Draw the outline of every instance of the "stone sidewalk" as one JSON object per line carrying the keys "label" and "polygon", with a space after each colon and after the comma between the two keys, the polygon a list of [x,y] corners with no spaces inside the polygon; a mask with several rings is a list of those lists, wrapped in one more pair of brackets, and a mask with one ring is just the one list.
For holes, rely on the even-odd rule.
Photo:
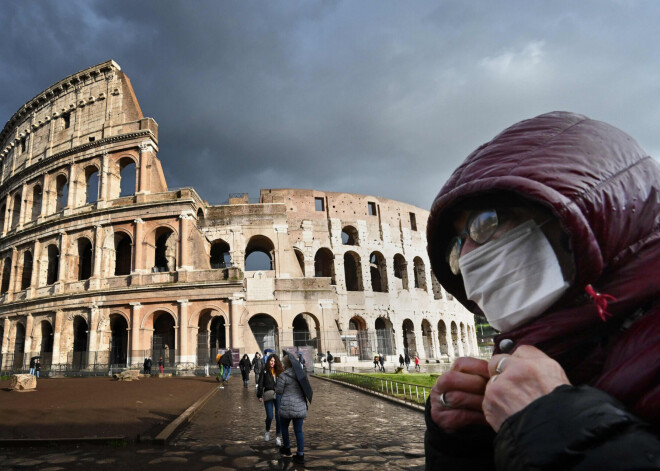
{"label": "stone sidewalk", "polygon": [[[256,390],[253,383],[245,390],[239,376],[233,376],[226,388],[220,389],[166,447],[133,445],[113,447],[88,446],[48,448],[0,449],[0,470],[38,469],[51,471],[78,469],[102,470],[145,469],[163,470],[172,469],[219,471],[234,469],[280,470],[294,469],[335,470],[422,470],[424,466],[423,448],[424,418],[422,413],[321,379],[313,378],[314,400],[304,424],[306,465],[294,465],[290,459],[281,458],[274,439],[275,423],[271,428],[273,439],[266,443],[263,436],[265,413],[263,406],[256,397]],[[291,430],[292,450],[295,450],[295,439]]]}

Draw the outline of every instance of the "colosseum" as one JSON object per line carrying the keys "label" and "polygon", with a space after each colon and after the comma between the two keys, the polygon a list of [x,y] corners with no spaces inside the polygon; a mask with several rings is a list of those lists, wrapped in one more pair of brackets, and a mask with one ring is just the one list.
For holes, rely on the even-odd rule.
{"label": "colosseum", "polygon": [[425,246],[427,211],[404,203],[371,196],[298,189],[261,189],[259,202],[252,205],[246,194],[232,194],[225,205],[209,205],[191,188],[168,190],[158,154],[158,127],[153,118],[144,118],[128,77],[114,61],[108,61],[62,79],[26,103],[8,120],[0,135],[0,250],[2,267],[0,282],[0,363],[2,371],[25,370],[32,356],[41,356],[42,373],[99,371],[141,364],[145,357],[164,358],[166,368],[183,373],[214,361],[217,349],[233,348],[234,354],[294,347],[313,358],[329,349],[340,363],[355,365],[372,359],[375,352],[395,357],[406,350],[434,363],[446,361],[458,355],[478,353],[474,317],[442,289],[431,272]]}

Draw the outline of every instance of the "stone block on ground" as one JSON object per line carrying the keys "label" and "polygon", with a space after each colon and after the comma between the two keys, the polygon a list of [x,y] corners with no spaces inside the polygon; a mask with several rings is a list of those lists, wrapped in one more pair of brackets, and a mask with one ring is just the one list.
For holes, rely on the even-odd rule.
{"label": "stone block on ground", "polygon": [[119,373],[113,375],[114,378],[120,381],[131,381],[140,379],[140,370],[126,370]]}
{"label": "stone block on ground", "polygon": [[37,380],[35,376],[30,374],[16,374],[11,376],[9,389],[16,391],[25,391],[36,390]]}

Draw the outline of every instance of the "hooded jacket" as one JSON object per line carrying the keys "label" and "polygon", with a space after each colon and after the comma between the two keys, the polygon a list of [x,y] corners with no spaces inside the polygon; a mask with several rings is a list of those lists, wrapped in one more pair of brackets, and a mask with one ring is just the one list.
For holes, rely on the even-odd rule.
{"label": "hooded jacket", "polygon": [[[434,201],[427,228],[428,249],[433,272],[447,291],[474,313],[482,313],[477,305],[467,299],[461,276],[452,274],[445,259],[446,249],[454,234],[452,222],[456,210],[487,201],[492,206],[512,206],[529,203],[544,207],[556,217],[567,236],[575,267],[570,289],[552,306],[537,318],[497,337],[495,353],[501,353],[500,345],[507,345],[506,354],[523,344],[535,346],[559,362],[574,386],[569,395],[561,388],[536,402],[549,401],[547,410],[534,409],[536,419],[526,413],[534,403],[505,422],[496,439],[496,460],[500,469],[520,469],[513,464],[510,453],[528,455],[517,464],[531,464],[542,452],[531,448],[521,449],[522,438],[549,416],[554,416],[553,407],[574,410],[555,401],[559,397],[567,403],[592,396],[594,401],[581,403],[588,410],[587,403],[615,404],[609,410],[644,430],[648,429],[644,422],[658,428],[660,420],[660,166],[627,134],[607,124],[574,113],[554,112],[517,123],[474,151],[452,175]],[[574,421],[566,426],[582,432],[575,435],[577,441],[592,433],[605,444],[614,431],[624,430],[620,424],[596,434],[589,426],[597,417],[556,414],[555,420]],[[545,460],[560,469],[575,469],[562,461],[573,451],[560,433],[556,440],[556,462]],[[427,446],[435,431],[431,422],[427,434]],[[550,435],[541,441],[547,445],[554,438]],[[654,435],[650,441],[657,447],[657,440]],[[609,399],[604,402],[600,391]]]}

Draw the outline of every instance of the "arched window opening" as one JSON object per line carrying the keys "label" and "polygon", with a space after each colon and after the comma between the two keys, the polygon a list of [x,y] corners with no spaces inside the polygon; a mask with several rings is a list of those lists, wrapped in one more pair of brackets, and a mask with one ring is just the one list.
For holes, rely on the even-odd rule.
{"label": "arched window opening", "polygon": [[354,356],[358,355],[360,360],[369,360],[373,358],[373,351],[369,337],[365,320],[359,316],[355,316],[349,320],[348,329],[349,330],[348,335],[351,343],[350,354]]}
{"label": "arched window opening", "polygon": [[343,245],[355,245],[355,246],[359,245],[359,241],[358,232],[353,226],[347,226],[342,229],[342,241]]}
{"label": "arched window opening", "polygon": [[124,158],[119,161],[120,177],[120,197],[133,195],[136,191],[136,164],[131,158]]}
{"label": "arched window opening", "polygon": [[53,333],[53,329],[51,325],[48,321],[45,320],[41,322],[40,331],[41,329],[41,339],[39,349],[39,353],[41,357],[40,361],[42,368],[50,366],[52,360],[53,342],[54,338]]}
{"label": "arched window opening", "polygon": [[293,323],[293,340],[294,346],[306,346],[310,338],[310,330],[307,322],[301,314],[300,314],[294,318]]}
{"label": "arched window opening", "polygon": [[217,240],[212,243],[210,253],[210,263],[212,269],[219,269],[231,267],[231,260],[230,247],[228,243],[222,240]]}
{"label": "arched window opening", "polygon": [[432,271],[431,274],[432,288],[433,292],[435,301],[443,298],[442,294],[442,290],[440,285],[434,273]]}
{"label": "arched window opening", "polygon": [[80,316],[76,316],[73,321],[73,334],[74,338],[73,345],[73,357],[71,363],[74,370],[79,370],[86,367],[86,356],[88,336],[88,325],[86,320]]}
{"label": "arched window opening", "polygon": [[110,364],[118,366],[126,366],[127,362],[128,336],[128,325],[126,320],[122,315],[116,314],[112,314],[110,317],[111,339],[110,358]]}
{"label": "arched window opening", "polygon": [[14,344],[14,364],[13,366],[14,370],[22,370],[24,365],[25,349],[25,344],[26,334],[25,327],[20,322],[16,324],[16,332]]}
{"label": "arched window opening", "polygon": [[379,252],[373,252],[370,257],[370,268],[372,287],[373,292],[388,292],[388,285],[386,261],[383,255]]}
{"label": "arched window opening", "polygon": [[294,252],[299,265],[302,273],[303,278],[305,275],[305,268],[304,255],[302,251],[298,249],[294,249]]}
{"label": "arched window opening", "polygon": [[445,322],[441,320],[438,323],[438,343],[441,356],[442,355],[448,355],[449,353],[447,341],[447,334]]}
{"label": "arched window opening", "polygon": [[414,274],[415,288],[421,289],[423,290],[427,290],[426,278],[425,269],[425,265],[420,257],[415,257],[414,262]]}
{"label": "arched window opening", "polygon": [[114,235],[115,257],[115,268],[114,275],[117,276],[127,275],[131,273],[132,257],[132,249],[130,237],[125,234],[119,233]]}
{"label": "arched window opening", "polygon": [[407,263],[404,257],[400,254],[396,254],[393,261],[394,265],[394,270],[395,282],[398,289],[409,290],[408,281]]}
{"label": "arched window opening", "polygon": [[77,280],[86,280],[90,278],[92,273],[92,260],[93,254],[91,242],[86,238],[83,237],[78,239],[77,244],[78,265],[77,276]]}
{"label": "arched window opening", "polygon": [[47,250],[48,256],[48,262],[47,277],[46,281],[47,285],[51,285],[55,283],[58,279],[59,273],[59,251],[57,247],[53,244],[49,245]]}
{"label": "arched window opening", "polygon": [[258,345],[259,351],[263,352],[267,349],[272,349],[277,352],[279,351],[278,327],[274,319],[270,316],[266,314],[258,314],[251,318],[248,323]]}
{"label": "arched window opening", "polygon": [[32,196],[32,205],[30,219],[32,221],[36,220],[41,214],[42,203],[43,193],[41,185],[35,185],[33,189]]}
{"label": "arched window opening", "polygon": [[21,290],[24,290],[30,287],[31,283],[33,267],[33,257],[30,251],[26,251],[23,255],[23,264],[21,280]]}
{"label": "arched window opening", "polygon": [[377,344],[377,352],[384,355],[390,355],[394,354],[394,347],[395,343],[393,326],[390,320],[380,317],[375,321],[375,325]]}
{"label": "arched window opening", "polygon": [[253,236],[248,243],[245,254],[245,271],[266,271],[274,269],[274,246],[271,240],[264,236]]}
{"label": "arched window opening", "polygon": [[1,208],[0,206],[0,232],[3,232],[5,228],[5,219],[6,207],[4,204]]}
{"label": "arched window opening", "polygon": [[162,356],[165,366],[168,366],[174,363],[175,353],[175,322],[173,317],[167,312],[154,313],[154,318],[153,327],[154,329],[152,345],[153,351],[153,359],[157,365],[158,361]]}
{"label": "arched window opening", "polygon": [[403,341],[404,350],[408,355],[412,357],[417,353],[416,340],[413,322],[409,319],[405,319],[402,325]]}
{"label": "arched window opening", "polygon": [[204,211],[201,209],[203,208],[198,208],[196,215],[197,214],[198,223],[202,223],[204,219]]}
{"label": "arched window opening", "polygon": [[2,273],[2,281],[0,287],[0,294],[7,293],[9,290],[11,274],[11,267],[12,261],[10,257],[4,258]]}
{"label": "arched window opening", "polygon": [[424,319],[421,326],[422,328],[422,338],[424,349],[426,354],[426,358],[432,359],[436,357],[435,356],[433,346],[433,340],[432,329],[430,324],[428,320]]}
{"label": "arched window opening", "polygon": [[20,221],[21,199],[21,195],[19,194],[14,196],[13,201],[13,208],[11,222],[11,228],[13,229],[19,226]]}
{"label": "arched window opening", "polygon": [[354,252],[346,252],[344,255],[344,266],[346,285],[347,291],[364,291],[361,272],[361,264],[359,255]]}
{"label": "arched window opening", "polygon": [[176,238],[173,231],[167,228],[159,228],[156,233],[155,256],[155,261],[154,272],[166,272],[175,270],[176,266]]}
{"label": "arched window opening", "polygon": [[315,277],[327,277],[331,278],[331,284],[336,285],[335,276],[334,257],[333,252],[326,248],[320,248],[316,253],[314,261],[315,273]]}
{"label": "arched window opening", "polygon": [[85,204],[90,204],[96,202],[98,199],[98,170],[95,166],[90,166],[85,169],[85,183],[86,199]]}
{"label": "arched window opening", "polygon": [[67,205],[68,199],[68,181],[65,175],[59,174],[56,179],[56,212],[62,211]]}
{"label": "arched window opening", "polygon": [[451,324],[451,340],[453,348],[454,356],[459,356],[459,346],[458,331],[456,323],[452,321]]}

